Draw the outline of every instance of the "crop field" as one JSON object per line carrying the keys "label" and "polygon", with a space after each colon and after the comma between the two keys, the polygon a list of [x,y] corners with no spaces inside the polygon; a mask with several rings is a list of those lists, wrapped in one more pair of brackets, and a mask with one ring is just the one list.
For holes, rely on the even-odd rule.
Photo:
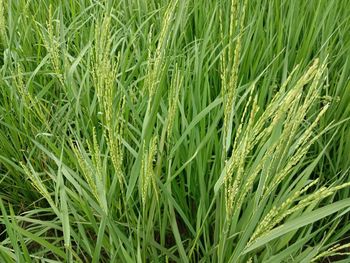
{"label": "crop field", "polygon": [[350,0],[0,0],[0,263],[31,263],[76,262],[80,263],[191,262],[227,263],[350,262]]}

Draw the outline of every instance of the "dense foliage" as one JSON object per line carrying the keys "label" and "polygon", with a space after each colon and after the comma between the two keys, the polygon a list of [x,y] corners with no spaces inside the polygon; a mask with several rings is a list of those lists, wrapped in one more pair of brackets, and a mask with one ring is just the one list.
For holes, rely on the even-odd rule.
{"label": "dense foliage", "polygon": [[61,0],[0,0],[0,262],[296,262],[326,262],[330,260],[349,263],[350,245],[349,234],[350,182],[350,0],[227,0],[209,1],[179,0]]}

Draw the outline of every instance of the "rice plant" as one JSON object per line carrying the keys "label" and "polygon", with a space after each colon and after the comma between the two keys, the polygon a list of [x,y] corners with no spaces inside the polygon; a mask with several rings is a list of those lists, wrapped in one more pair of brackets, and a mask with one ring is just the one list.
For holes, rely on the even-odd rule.
{"label": "rice plant", "polygon": [[349,262],[350,258],[350,194],[350,77],[350,1],[302,0],[229,0],[207,1],[173,0],[104,0],[56,1],[0,0],[0,262],[257,262]]}

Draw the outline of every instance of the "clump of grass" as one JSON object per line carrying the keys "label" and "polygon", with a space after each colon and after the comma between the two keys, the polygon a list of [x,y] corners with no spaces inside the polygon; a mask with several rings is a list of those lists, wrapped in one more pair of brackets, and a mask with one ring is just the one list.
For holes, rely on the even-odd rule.
{"label": "clump of grass", "polygon": [[348,260],[349,210],[349,139],[350,50],[348,1],[257,1],[235,0],[205,1],[66,1],[0,1],[0,262],[312,262],[336,258]]}

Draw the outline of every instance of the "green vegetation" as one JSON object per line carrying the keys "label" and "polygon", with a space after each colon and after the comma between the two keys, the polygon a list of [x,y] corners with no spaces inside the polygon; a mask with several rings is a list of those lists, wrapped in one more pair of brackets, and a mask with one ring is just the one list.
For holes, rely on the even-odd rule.
{"label": "green vegetation", "polygon": [[229,0],[207,1],[173,0],[61,0],[0,0],[0,262],[269,262],[322,262],[326,260],[349,262],[350,245],[350,133],[350,0]]}

